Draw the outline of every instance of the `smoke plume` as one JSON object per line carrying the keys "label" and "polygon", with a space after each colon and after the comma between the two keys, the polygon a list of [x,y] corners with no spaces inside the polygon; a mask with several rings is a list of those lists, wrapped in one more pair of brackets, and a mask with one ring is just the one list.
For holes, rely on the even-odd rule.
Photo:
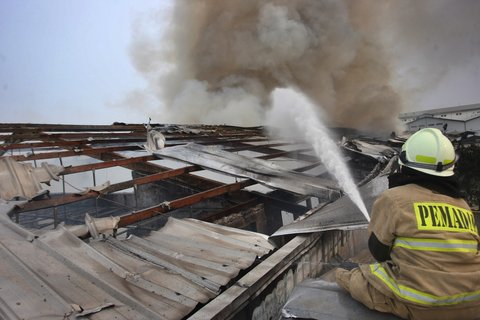
{"label": "smoke plume", "polygon": [[[413,70],[408,64],[420,62],[424,56],[411,54],[417,47],[424,48],[424,40],[429,44],[422,54],[427,55],[438,46],[449,25],[437,30],[439,15],[449,16],[442,10],[446,7],[454,7],[454,15],[461,16],[469,5],[478,7],[476,0],[446,1],[442,0],[426,1],[312,0],[194,0],[176,0],[170,29],[162,39],[137,35],[131,49],[134,64],[149,82],[149,88],[165,106],[163,120],[180,123],[225,123],[237,125],[257,125],[263,123],[265,111],[271,104],[271,93],[276,88],[294,88],[309,97],[327,115],[330,126],[344,126],[361,129],[371,128],[388,131],[396,127],[396,119],[409,93],[423,89],[403,79]],[[430,70],[416,66],[417,82],[422,85],[422,77]],[[437,55],[429,65],[442,62],[450,56],[448,51],[445,56]],[[462,40],[454,40],[464,53],[472,45],[462,46]],[[465,28],[453,26],[449,35],[453,36]],[[441,76],[443,71],[435,71],[435,77]],[[460,26],[463,20],[456,20]]]}
{"label": "smoke plume", "polygon": [[[437,85],[460,69],[476,69],[477,75],[472,78],[477,78],[480,71],[480,10],[480,1],[472,0],[460,0],[456,1],[442,0],[427,0],[417,1],[392,1],[382,2],[376,21],[376,25],[381,27],[381,41],[394,64],[393,82],[397,90],[401,94],[408,111],[418,109],[420,103],[425,94],[434,91]],[[455,96],[459,86],[466,85],[464,80],[445,89],[451,92],[441,93],[441,97]],[[432,98],[437,105],[431,105],[426,107],[451,107],[455,102],[451,100],[446,103],[439,99]],[[476,103],[480,101],[468,101],[465,98],[463,103]],[[468,71],[464,76],[472,75],[474,71]],[[462,100],[462,96],[456,99]]]}

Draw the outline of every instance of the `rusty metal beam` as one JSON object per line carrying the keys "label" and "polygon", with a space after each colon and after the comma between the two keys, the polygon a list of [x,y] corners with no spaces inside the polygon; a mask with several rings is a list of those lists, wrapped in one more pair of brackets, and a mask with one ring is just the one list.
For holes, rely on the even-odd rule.
{"label": "rusty metal beam", "polygon": [[162,172],[150,175],[119,183],[110,186],[105,189],[103,193],[111,193],[130,188],[136,185],[141,185],[163,180],[181,175],[187,173],[201,170],[201,167],[194,165]]}
{"label": "rusty metal beam", "polygon": [[38,142],[20,143],[4,144],[0,146],[0,150],[26,149],[45,147],[69,146],[82,146],[89,143],[87,142],[89,141],[65,141],[61,143],[59,142]]}
{"label": "rusty metal beam", "polygon": [[[158,173],[151,175],[110,185],[107,189],[102,190],[101,194],[107,194],[133,187],[136,185],[141,185],[170,178],[194,171],[200,170],[201,168],[197,166],[189,166],[182,168],[176,169]],[[83,195],[75,194],[69,194],[64,196],[30,202],[25,204],[18,212],[24,212],[59,206],[100,196],[99,192],[92,190]]]}
{"label": "rusty metal beam", "polygon": [[251,185],[255,184],[257,183],[253,180],[248,179],[243,181],[218,187],[189,196],[171,201],[167,203],[163,203],[159,205],[125,215],[120,217],[119,227],[123,227],[144,220],[151,218],[160,214],[191,205],[207,199],[231,192],[240,190]]}
{"label": "rusty metal beam", "polygon": [[112,138],[113,139],[121,139],[119,138],[127,139],[131,138],[146,139],[146,130],[141,131],[115,132],[86,132],[70,133],[72,132],[64,133],[55,133],[33,132],[20,133],[6,134],[0,134],[0,141],[12,143],[23,141],[61,141],[62,139],[69,140],[93,139],[97,139],[101,138],[106,139]]}
{"label": "rusty metal beam", "polygon": [[0,132],[20,132],[31,133],[32,131],[37,132],[66,132],[71,131],[75,132],[96,131],[145,131],[145,126],[137,124],[105,125],[71,125],[49,124],[16,123],[0,123]]}
{"label": "rusty metal beam", "polygon": [[[173,178],[172,178],[180,184],[189,186],[193,189],[201,190],[205,190],[220,186],[222,185],[222,183],[203,177],[187,174]],[[171,169],[157,164],[149,163],[133,163],[121,166],[128,169],[133,170],[139,171],[152,174],[152,173],[156,173],[171,170]],[[125,159],[125,157],[115,153],[103,153],[105,154],[93,155],[89,155],[92,157],[104,161],[110,161],[116,159]]]}
{"label": "rusty metal beam", "polygon": [[151,155],[147,156],[137,157],[121,159],[116,159],[111,161],[107,161],[98,163],[82,165],[70,167],[65,168],[65,170],[59,174],[61,175],[65,175],[94,170],[109,168],[117,166],[123,166],[129,164],[141,162],[145,162],[154,160],[158,159],[154,156]]}
{"label": "rusty metal beam", "polygon": [[143,142],[147,139],[144,137],[138,137],[140,138],[120,139],[115,138],[109,139],[104,139],[100,140],[96,139],[90,140],[67,140],[52,142],[32,142],[20,143],[4,144],[0,146],[0,150],[25,149],[37,148],[56,147],[84,147],[88,145],[103,144],[122,144],[138,142]]}
{"label": "rusty metal beam", "polygon": [[[115,152],[120,151],[137,150],[138,146],[119,145],[140,138],[145,140],[145,128],[141,126],[102,126],[26,125],[9,127],[0,125],[0,132],[12,132],[9,136],[3,135],[4,139],[12,143],[0,146],[0,150],[23,149],[31,148],[36,154],[12,156],[15,160],[23,161],[59,158],[71,156],[85,155],[94,158],[108,161],[99,163],[66,168],[63,174],[70,174],[116,166],[120,166],[133,170],[154,173],[147,176],[111,185],[102,191],[102,195],[130,188],[136,185],[145,184],[170,178],[195,190],[207,190],[193,195],[172,201],[167,209],[172,210],[190,205],[212,197],[239,190],[249,185],[255,184],[254,180],[249,180],[225,186],[218,182],[200,177],[190,175],[187,173],[201,169],[198,165],[174,170],[147,162],[156,158],[151,156],[127,158]],[[230,145],[237,143],[260,141],[266,141],[259,130],[236,132],[225,130],[220,130],[210,135],[206,134],[181,136],[173,134],[164,133],[167,137],[167,145],[193,140],[203,144],[219,144]],[[60,197],[30,202],[17,212],[23,212],[64,205],[71,203],[101,196],[97,191],[90,191],[82,195],[71,194]],[[156,215],[158,211],[150,208],[137,212],[131,216],[123,218],[122,223],[129,224]],[[92,148],[92,144],[100,141],[88,138],[101,137],[102,142],[117,144],[119,146],[102,148]],[[49,152],[39,152],[38,148],[47,148],[50,147],[63,147],[69,151]],[[137,130],[142,133],[131,133]],[[24,140],[28,143],[19,143]]]}
{"label": "rusty metal beam", "polygon": [[97,154],[112,152],[121,151],[130,151],[141,150],[141,147],[134,145],[129,146],[108,147],[102,148],[93,148],[74,150],[70,151],[50,152],[41,153],[37,154],[24,155],[8,156],[18,161],[27,161],[32,160],[47,159],[60,158],[74,156],[87,155],[91,156]]}
{"label": "rusty metal beam", "polygon": [[[209,189],[223,185],[216,181],[202,177],[195,176],[188,174],[180,176],[174,178],[178,183],[189,186],[194,189],[200,190],[204,190]],[[148,173],[156,173],[160,172],[169,171],[171,168],[164,167],[157,164],[148,163],[140,162],[136,162],[123,165],[121,166],[128,169],[140,171]],[[118,159],[124,159],[126,158],[114,152],[115,150],[110,149],[105,152],[84,154],[96,159],[104,161],[110,161]],[[64,141],[64,140],[57,138],[60,141]],[[87,145],[86,148],[90,148]]]}

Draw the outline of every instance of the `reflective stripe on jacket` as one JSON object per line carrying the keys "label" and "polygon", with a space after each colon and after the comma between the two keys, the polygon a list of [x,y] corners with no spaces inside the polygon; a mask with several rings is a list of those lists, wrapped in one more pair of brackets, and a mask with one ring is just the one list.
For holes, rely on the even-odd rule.
{"label": "reflective stripe on jacket", "polygon": [[385,270],[380,263],[370,264],[370,269],[373,275],[374,275],[383,281],[393,293],[405,300],[419,304],[432,306],[449,305],[480,300],[480,290],[449,296],[435,296],[397,283],[395,279],[389,276],[386,270]]}
{"label": "reflective stripe on jacket", "polygon": [[362,266],[361,270],[370,283],[383,293],[409,303],[426,306],[452,305],[475,301],[480,304],[480,270],[479,237],[473,214],[464,200],[449,197],[445,195],[435,193],[414,183],[386,190],[374,203],[369,230],[384,244],[391,247],[391,261]]}
{"label": "reflective stripe on jacket", "polygon": [[461,240],[449,239],[445,240],[437,239],[430,239],[397,237],[394,242],[393,247],[401,247],[413,250],[431,251],[458,252],[474,252],[474,253],[478,251],[478,245],[477,241],[473,240]]}

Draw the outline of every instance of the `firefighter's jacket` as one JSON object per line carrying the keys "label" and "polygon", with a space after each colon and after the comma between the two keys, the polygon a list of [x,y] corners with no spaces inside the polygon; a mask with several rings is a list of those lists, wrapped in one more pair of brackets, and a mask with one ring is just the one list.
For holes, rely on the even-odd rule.
{"label": "firefighter's jacket", "polygon": [[361,266],[362,272],[373,286],[386,295],[411,304],[426,306],[448,306],[466,303],[471,304],[480,303],[480,268],[479,237],[473,214],[465,201],[437,193],[415,184],[408,184],[387,190],[376,200],[373,206],[369,232],[373,232],[381,243],[391,246],[390,261]]}

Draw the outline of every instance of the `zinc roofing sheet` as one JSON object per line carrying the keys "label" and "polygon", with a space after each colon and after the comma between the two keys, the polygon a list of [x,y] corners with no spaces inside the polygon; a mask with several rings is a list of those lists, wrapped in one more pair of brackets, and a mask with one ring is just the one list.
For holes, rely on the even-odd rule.
{"label": "zinc roofing sheet", "polygon": [[335,194],[339,194],[339,187],[333,181],[311,176],[296,172],[287,170],[269,161],[255,158],[251,158],[223,150],[217,146],[205,146],[192,143],[163,149],[154,152],[156,156],[176,159],[231,175],[244,178],[249,178],[266,185],[272,187],[290,191],[304,195],[313,195],[321,197]]}
{"label": "zinc roofing sheet", "polygon": [[221,226],[192,219],[178,220],[171,217],[165,227],[144,238],[132,236],[122,240],[111,237],[106,237],[84,241],[72,234],[66,227],[60,226],[56,229],[37,235],[13,223],[6,214],[9,205],[3,204],[0,217],[0,319],[58,319],[84,317],[90,319],[182,319],[193,311],[197,305],[205,303],[219,294],[222,290],[240,271],[252,265],[258,257],[264,256],[275,249],[265,235]]}

